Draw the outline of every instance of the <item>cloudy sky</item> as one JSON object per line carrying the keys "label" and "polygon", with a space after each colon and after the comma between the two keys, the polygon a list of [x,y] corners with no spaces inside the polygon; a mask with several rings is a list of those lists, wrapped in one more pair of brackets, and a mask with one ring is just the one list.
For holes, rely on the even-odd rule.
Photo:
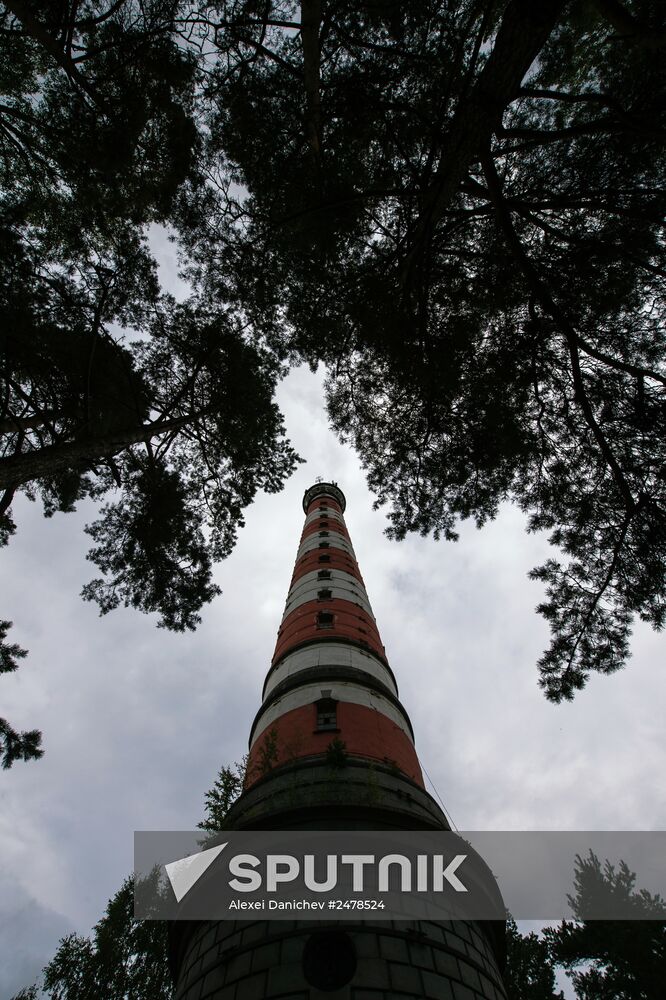
{"label": "cloudy sky", "polygon": [[34,979],[66,932],[87,933],[132,867],[134,829],[191,829],[202,816],[204,795],[220,767],[241,758],[273,650],[302,526],[301,494],[319,476],[337,481],[347,496],[346,520],[386,650],[414,727],[420,760],[455,824],[462,830],[666,829],[664,717],[663,642],[646,627],[637,626],[629,668],[611,678],[593,677],[573,704],[551,705],[538,688],[535,664],[548,639],[547,625],[533,612],[542,591],[526,574],[549,550],[544,538],[525,535],[521,512],[507,507],[496,521],[481,531],[464,524],[457,544],[413,537],[399,544],[384,538],[385,517],[374,510],[356,455],[339,444],[328,427],[321,399],[321,379],[302,368],[287,378],[279,394],[292,443],[305,460],[280,496],[259,496],[250,509],[236,549],[215,575],[224,593],[206,608],[197,634],[175,635],[155,628],[155,621],[132,610],[118,610],[103,618],[77,595],[96,569],[84,558],[89,545],[81,527],[94,516],[91,504],[47,521],[29,501],[16,505],[17,535],[2,555],[3,617],[13,620],[12,638],[31,651],[17,674],[2,677],[2,714],[16,727],[43,730],[45,758],[0,773],[0,1000]]}

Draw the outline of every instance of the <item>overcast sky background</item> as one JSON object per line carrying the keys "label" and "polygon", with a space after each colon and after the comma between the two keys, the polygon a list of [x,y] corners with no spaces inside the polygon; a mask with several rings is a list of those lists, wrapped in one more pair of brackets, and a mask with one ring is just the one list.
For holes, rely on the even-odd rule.
{"label": "overcast sky background", "polygon": [[[384,538],[385,516],[375,511],[355,453],[339,444],[326,424],[320,377],[300,368],[284,382],[278,395],[292,442],[305,460],[280,496],[259,496],[249,510],[235,551],[215,572],[223,594],[204,610],[202,624],[195,634],[176,635],[155,628],[155,619],[125,608],[102,618],[77,595],[96,570],[85,558],[89,540],[81,527],[94,518],[94,504],[82,504],[76,513],[44,519],[38,506],[25,501],[14,506],[18,530],[0,563],[3,597],[0,616],[14,621],[11,638],[30,650],[18,672],[0,677],[2,714],[17,728],[40,728],[44,735],[45,758],[0,773],[0,1000],[33,981],[66,932],[88,933],[132,866],[134,829],[192,829],[203,815],[203,798],[221,766],[242,758],[274,647],[303,523],[302,494],[317,476],[338,481],[347,498],[346,520],[386,650],[414,727],[419,758],[459,829],[666,829],[663,641],[642,624],[636,627],[629,668],[610,678],[594,676],[572,704],[551,705],[537,686],[536,661],[548,642],[547,624],[533,611],[543,592],[526,574],[550,551],[544,538],[525,535],[523,514],[509,506],[482,532],[465,523],[457,544],[412,537],[398,544]],[[162,250],[166,278],[173,287],[176,264],[169,249]]]}

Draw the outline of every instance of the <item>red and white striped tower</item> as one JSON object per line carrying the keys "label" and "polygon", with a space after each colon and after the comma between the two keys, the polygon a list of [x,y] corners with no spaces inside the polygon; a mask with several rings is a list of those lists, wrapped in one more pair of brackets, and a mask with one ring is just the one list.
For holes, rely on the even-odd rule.
{"label": "red and white striped tower", "polygon": [[399,700],[396,681],[388,663],[344,519],[345,496],[335,483],[321,483],[308,488],[302,501],[306,517],[272,663],[264,685],[263,702],[251,728],[247,788],[262,777],[269,768],[325,757],[331,744],[344,744],[344,753],[351,759],[385,764],[423,786],[410,720]]}
{"label": "red and white striped tower", "polygon": [[[225,818],[225,828],[277,830],[450,830],[445,815],[424,787],[409,719],[399,700],[396,682],[388,663],[344,521],[345,499],[337,484],[319,482],[306,491],[303,502],[306,518],[273,659],[265,681],[262,705],[251,726],[249,763],[244,791]],[[177,1000],[433,1000],[506,1000],[499,969],[504,948],[503,925],[453,922],[366,920],[358,923],[296,921],[175,922],[170,929],[170,956]]]}

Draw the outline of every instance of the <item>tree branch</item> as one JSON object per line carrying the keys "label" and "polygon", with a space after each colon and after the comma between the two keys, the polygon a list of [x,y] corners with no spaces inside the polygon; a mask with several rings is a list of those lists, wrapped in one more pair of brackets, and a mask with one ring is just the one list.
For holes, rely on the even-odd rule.
{"label": "tree branch", "polygon": [[65,416],[64,411],[47,410],[28,417],[10,416],[4,419],[0,420],[0,435],[6,435],[20,432],[24,433],[35,428],[46,425],[49,430],[52,431],[50,424],[51,421],[59,419]]}
{"label": "tree branch", "polygon": [[662,32],[655,32],[644,26],[617,0],[592,0],[599,14],[621,33],[619,37],[620,40],[633,42],[643,48],[652,49],[658,49],[666,44],[666,35]]}
{"label": "tree branch", "polygon": [[56,40],[50,36],[43,26],[33,15],[21,0],[4,0],[4,4],[8,11],[13,14],[30,36],[45,48],[65,72],[69,79],[83,90],[96,106],[101,106],[101,102],[98,96],[80,72],[71,57],[61,49]]}
{"label": "tree branch", "polygon": [[320,164],[322,138],[321,131],[320,72],[320,48],[319,35],[321,23],[321,0],[301,0],[301,40],[303,52],[303,62],[306,103],[306,132],[316,166]]}
{"label": "tree branch", "polygon": [[531,291],[544,310],[554,319],[565,338],[569,352],[576,400],[611,472],[628,511],[634,511],[635,502],[622,470],[597,421],[587,395],[580,366],[578,335],[566,316],[554,300],[548,288],[529,259],[512,223],[510,212],[503,199],[500,180],[489,148],[482,154],[482,164],[491,198],[495,207],[497,220],[508,244],[527,281]]}
{"label": "tree branch", "polygon": [[16,488],[32,480],[57,475],[73,469],[86,470],[94,463],[111,457],[139,443],[148,441],[164,433],[181,428],[205,415],[208,411],[203,410],[179,417],[121,430],[113,434],[102,435],[92,439],[52,445],[0,459],[0,489]]}
{"label": "tree branch", "polygon": [[569,656],[559,683],[560,688],[566,689],[568,687],[567,680],[574,668],[574,659],[580,644],[592,619],[594,613],[600,601],[611,584],[625,539],[632,520],[636,511],[636,507],[627,512],[620,528],[620,533],[613,550],[612,558],[608,569],[603,581],[595,593],[588,610],[578,630],[577,638]]}
{"label": "tree branch", "polygon": [[515,97],[522,80],[550,35],[566,5],[566,0],[541,0],[536,4],[528,0],[510,0],[499,28],[492,51],[468,97],[456,110],[443,154],[424,202],[424,207],[411,233],[406,234],[411,246],[406,262],[408,272],[419,248],[445,212],[463,180],[471,162],[478,156],[500,124],[504,109]]}

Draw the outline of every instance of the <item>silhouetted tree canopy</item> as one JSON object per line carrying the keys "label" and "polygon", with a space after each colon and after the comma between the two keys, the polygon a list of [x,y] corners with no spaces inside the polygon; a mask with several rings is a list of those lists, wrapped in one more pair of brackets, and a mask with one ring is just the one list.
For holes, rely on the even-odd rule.
{"label": "silhouetted tree canopy", "polygon": [[285,324],[277,347],[329,366],[328,399],[333,426],[359,453],[379,503],[389,503],[390,535],[400,539],[412,530],[453,540],[460,517],[484,524],[508,498],[525,510],[530,531],[547,530],[558,553],[532,573],[547,589],[540,611],[550,624],[553,641],[539,663],[545,694],[554,701],[572,697],[593,670],[609,674],[624,664],[635,615],[661,629],[664,621],[666,381],[663,324],[663,244],[666,9],[655,0],[608,0],[330,4],[209,4],[191,33],[208,52],[204,83],[208,185],[192,192],[181,214],[181,235],[191,257],[190,274],[210,298],[236,296],[258,329],[273,334],[277,317]]}
{"label": "silhouetted tree canopy", "polygon": [[148,224],[169,221],[183,183],[201,184],[197,155],[200,144],[194,114],[196,57],[181,43],[174,28],[180,4],[166,0],[89,1],[73,5],[14,2],[0,3],[0,48],[5,48],[0,85],[0,174],[4,191],[0,206],[0,328],[4,388],[1,402],[0,513],[5,541],[11,532],[10,505],[18,490],[43,499],[45,514],[70,510],[82,498],[105,499],[100,518],[87,529],[95,544],[89,556],[104,575],[85,586],[84,597],[97,601],[103,614],[121,603],[160,614],[159,624],[177,630],[196,627],[199,609],[219,591],[211,577],[213,563],[230,553],[245,508],[259,489],[277,491],[296,463],[272,396],[283,372],[275,355],[247,334],[242,312],[218,299],[213,306],[194,297],[180,304],[162,291],[148,241]]}
{"label": "silhouetted tree canopy", "polygon": [[556,991],[555,967],[548,953],[548,944],[544,938],[533,932],[524,935],[520,933],[515,921],[509,915],[506,925],[507,960],[503,974],[508,1000],[565,1000],[562,991]]}
{"label": "silhouetted tree canopy", "polygon": [[[15,761],[21,759],[25,761],[42,757],[44,752],[41,746],[41,733],[36,730],[17,732],[6,719],[0,717],[0,766],[4,769],[9,769]],[[11,622],[5,621],[0,621],[0,674],[12,672],[19,668],[19,660],[27,656],[27,651],[23,649],[17,644],[6,641]]]}
{"label": "silhouetted tree canopy", "polygon": [[[644,889],[636,890],[636,876],[623,861],[616,867],[606,861],[603,865],[591,851],[586,858],[577,857],[573,896],[569,897],[577,922],[563,921],[558,928],[545,928],[544,933],[551,961],[570,972],[578,1000],[659,1000],[663,995],[666,976],[666,922],[642,919],[641,915],[662,912],[666,918],[666,901]],[[592,900],[598,905],[604,898],[630,906],[636,918],[629,921],[597,921],[581,919]]]}
{"label": "silhouetted tree canopy", "polygon": [[[541,684],[551,700],[571,699],[593,670],[608,674],[625,664],[635,616],[660,629],[664,623],[666,379],[663,326],[664,90],[665,11],[657,0],[462,0],[280,3],[89,0],[73,7],[24,1],[2,4],[0,44],[12,48],[0,116],[3,146],[4,314],[11,383],[3,401],[7,445],[0,465],[6,509],[14,490],[32,482],[50,509],[65,509],[83,495],[101,496],[118,483],[127,494],[92,531],[106,580],[85,590],[106,609],[119,601],[161,610],[163,623],[186,628],[211,589],[200,534],[224,506],[218,489],[214,517],[203,514],[202,491],[164,443],[184,442],[219,459],[229,435],[217,422],[212,444],[182,411],[181,397],[167,394],[159,373],[116,327],[139,331],[147,344],[163,329],[162,348],[184,378],[183,339],[198,341],[202,324],[218,329],[227,351],[234,336],[266,375],[265,418],[250,424],[277,490],[293,463],[268,400],[281,363],[301,360],[328,365],[328,405],[334,429],[358,450],[379,503],[389,503],[390,534],[398,539],[413,531],[454,539],[461,517],[483,525],[509,499],[525,510],[530,531],[547,531],[556,552],[532,573],[547,591],[539,609],[550,624],[553,642],[540,660]],[[146,225],[165,222],[177,232],[194,299],[178,308],[179,335],[169,340],[175,305],[162,296],[146,241]],[[160,495],[173,515],[160,540],[132,515],[144,497]],[[180,564],[183,547],[192,555],[174,607],[162,607],[158,577]],[[234,511],[268,476],[261,461],[242,492],[227,484]]]}
{"label": "silhouetted tree canopy", "polygon": [[41,987],[50,1000],[114,1000],[170,1000],[174,993],[167,958],[167,925],[163,920],[134,920],[134,880],[130,875],[108,903],[104,915],[96,925],[90,937],[72,934],[62,939],[56,953],[44,970]]}
{"label": "silhouetted tree canopy", "polygon": [[187,53],[173,32],[180,4],[177,0],[83,0],[72,5],[53,0],[5,0],[0,5],[0,148],[2,185],[6,193],[2,211],[11,221],[22,210],[36,227],[49,214],[60,223],[59,236],[72,242],[90,240],[90,232],[75,233],[76,211],[88,230],[104,230],[106,220],[128,219],[133,223],[164,220],[170,215],[180,183],[193,176],[198,131],[192,114],[196,63],[194,56]]}
{"label": "silhouetted tree canopy", "polygon": [[247,772],[247,754],[241,762],[236,762],[232,767],[222,766],[219,771],[213,786],[205,795],[205,818],[197,824],[198,828],[210,833],[215,833],[223,828],[226,815],[233,804],[238,798],[242,792]]}

